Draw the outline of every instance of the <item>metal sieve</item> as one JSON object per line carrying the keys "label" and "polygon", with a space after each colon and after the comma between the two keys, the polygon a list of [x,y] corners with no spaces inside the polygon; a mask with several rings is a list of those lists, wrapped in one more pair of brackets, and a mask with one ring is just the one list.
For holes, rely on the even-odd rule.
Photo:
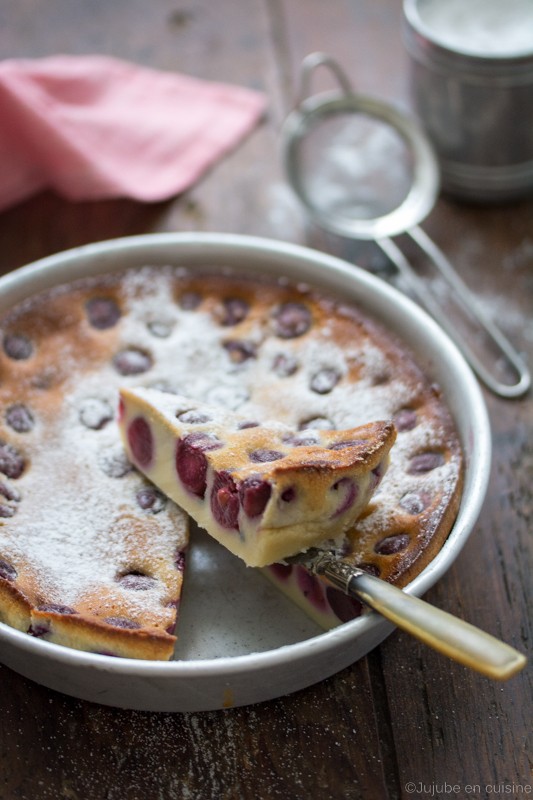
{"label": "metal sieve", "polygon": [[[288,181],[313,220],[324,229],[348,238],[374,241],[399,271],[408,289],[456,343],[479,378],[496,395],[506,398],[520,397],[530,388],[531,380],[527,367],[507,338],[486,314],[444,254],[418,225],[433,209],[440,187],[439,167],[433,149],[421,127],[413,120],[389,104],[354,92],[347,77],[336,61],[324,53],[312,53],[303,60],[298,104],[285,121],[282,132],[283,158]],[[517,377],[516,383],[506,383],[499,380],[458,332],[453,320],[445,312],[437,296],[417,273],[398,245],[390,237],[406,233],[436,269],[439,277],[444,281],[456,307],[482,331],[498,354]],[[312,73],[320,66],[328,68],[339,83],[341,89],[310,95]]]}

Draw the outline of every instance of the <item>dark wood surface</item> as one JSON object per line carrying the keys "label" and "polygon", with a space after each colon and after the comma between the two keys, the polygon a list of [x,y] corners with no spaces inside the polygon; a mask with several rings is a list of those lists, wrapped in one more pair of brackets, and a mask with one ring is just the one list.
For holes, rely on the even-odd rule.
{"label": "dark wood surface", "polygon": [[[256,706],[209,713],[161,714],[118,710],[84,702],[47,690],[0,666],[0,799],[5,800],[103,800],[227,798],[341,798],[374,800],[415,797],[527,797],[533,793],[530,732],[532,713],[530,668],[501,685],[450,662],[397,631],[367,657],[328,680],[293,695]],[[400,0],[189,0],[3,0],[0,6],[0,58],[37,57],[55,53],[107,53],[151,66],[261,89],[268,95],[269,114],[251,136],[189,191],[170,202],[146,206],[125,200],[72,204],[46,192],[0,215],[0,273],[40,257],[85,242],[150,231],[212,230],[263,235],[347,254],[353,247],[308,227],[283,178],[279,148],[279,128],[293,101],[300,59],[311,50],[324,50],[337,57],[363,92],[408,105],[407,62],[401,39]],[[533,399],[504,401],[486,394],[494,436],[494,462],[487,500],[471,538],[457,562],[427,595],[428,601],[465,618],[526,652],[531,650],[531,521],[533,513]],[[479,208],[441,198],[424,226],[476,292],[486,311],[495,317],[520,351],[533,356],[533,204]]]}

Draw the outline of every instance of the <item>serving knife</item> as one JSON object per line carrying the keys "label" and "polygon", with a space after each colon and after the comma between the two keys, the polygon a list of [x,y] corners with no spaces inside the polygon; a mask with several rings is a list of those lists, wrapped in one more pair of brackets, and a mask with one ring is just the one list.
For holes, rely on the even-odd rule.
{"label": "serving knife", "polygon": [[453,660],[493,679],[506,680],[521,670],[526,663],[526,657],[514,648],[471,624],[420,599],[342,560],[333,553],[315,548],[287,559],[285,563],[301,565],[328,584],[357,599],[424,643]]}

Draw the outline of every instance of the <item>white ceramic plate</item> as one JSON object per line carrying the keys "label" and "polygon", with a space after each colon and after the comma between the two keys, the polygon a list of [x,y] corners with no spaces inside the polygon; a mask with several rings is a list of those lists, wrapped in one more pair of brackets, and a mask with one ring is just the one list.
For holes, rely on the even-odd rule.
{"label": "white ceramic plate", "polygon": [[[159,711],[199,711],[255,703],[290,693],[328,677],[365,655],[389,634],[393,626],[373,613],[323,633],[258,573],[246,568],[199,531],[195,531],[179,630],[180,642],[173,662],[157,662],[115,658],[76,651],[37,639],[0,623],[0,660],[12,669],[48,687],[90,701],[126,708]],[[30,294],[77,278],[147,264],[219,265],[303,281],[343,295],[383,321],[414,350],[420,363],[440,385],[456,420],[466,457],[465,487],[458,517],[446,544],[432,562],[405,590],[421,596],[445,572],[457,556],[470,533],[481,508],[489,478],[491,442],[487,412],[478,384],[457,349],[426,313],[382,281],[343,261],[309,249],[264,239],[234,235],[193,233],[146,235],[87,245],[36,262],[0,278],[0,315]],[[211,592],[200,591],[208,575]]]}

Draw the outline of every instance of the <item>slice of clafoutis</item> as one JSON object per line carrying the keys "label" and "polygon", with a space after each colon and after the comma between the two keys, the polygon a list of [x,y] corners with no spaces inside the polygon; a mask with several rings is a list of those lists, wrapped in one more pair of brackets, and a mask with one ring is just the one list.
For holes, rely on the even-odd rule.
{"label": "slice of clafoutis", "polygon": [[305,430],[296,432],[278,422],[256,422],[227,410],[156,390],[140,388],[120,390],[119,424],[127,452],[134,465],[162,491],[180,506],[221,544],[251,566],[265,566],[330,540],[338,540],[363,512],[386,470],[389,452],[397,434],[392,422],[375,422],[344,431]]}

